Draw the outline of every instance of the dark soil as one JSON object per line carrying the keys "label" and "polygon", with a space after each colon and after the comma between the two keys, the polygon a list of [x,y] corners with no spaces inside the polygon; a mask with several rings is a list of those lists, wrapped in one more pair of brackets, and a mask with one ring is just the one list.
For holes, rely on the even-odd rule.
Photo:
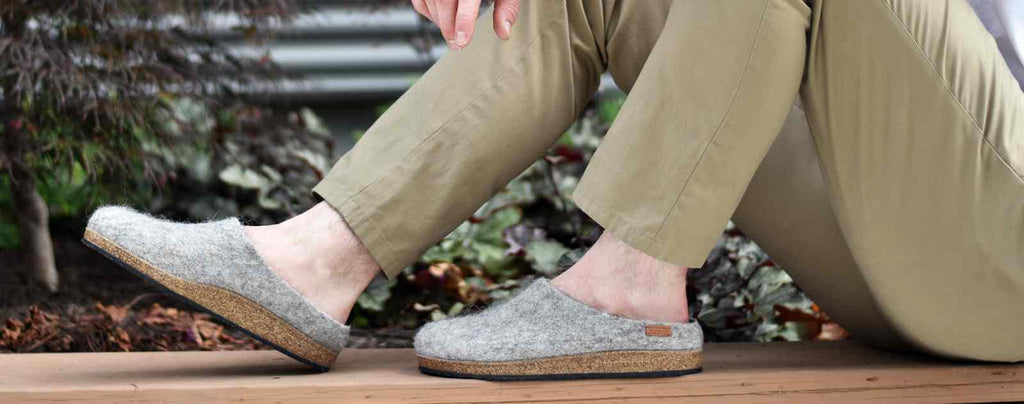
{"label": "dark soil", "polygon": [[17,251],[0,251],[0,318],[6,318],[25,312],[29,306],[36,306],[46,311],[59,312],[71,305],[91,306],[98,301],[108,305],[124,305],[139,295],[158,291],[136,277],[82,244],[74,234],[54,234],[54,246],[60,281],[60,290],[52,294],[31,280],[20,265]]}

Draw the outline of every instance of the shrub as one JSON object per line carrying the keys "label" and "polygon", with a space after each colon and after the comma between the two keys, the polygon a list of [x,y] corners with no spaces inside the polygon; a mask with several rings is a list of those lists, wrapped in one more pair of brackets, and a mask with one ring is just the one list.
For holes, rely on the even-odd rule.
{"label": "shrub", "polygon": [[[49,206],[40,192],[40,184],[70,184],[83,177],[106,184],[135,184],[142,180],[160,183],[168,170],[159,151],[203,141],[197,132],[190,131],[170,132],[154,124],[153,118],[171,109],[181,97],[212,106],[242,88],[277,78],[281,72],[268,60],[236,58],[202,34],[208,17],[221,11],[241,16],[241,30],[256,38],[271,23],[288,20],[298,11],[293,0],[229,0],[214,2],[191,0],[169,2],[154,0],[12,0],[0,2],[0,93],[0,171],[5,172],[4,183],[9,189],[24,260],[36,280],[55,291],[58,283],[48,226]],[[9,237],[11,227],[2,230]],[[180,17],[177,23],[169,16]]]}

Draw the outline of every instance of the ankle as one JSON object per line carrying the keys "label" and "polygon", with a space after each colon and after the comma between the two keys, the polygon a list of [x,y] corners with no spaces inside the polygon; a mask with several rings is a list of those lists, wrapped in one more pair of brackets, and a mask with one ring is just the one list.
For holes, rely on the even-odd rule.
{"label": "ankle", "polygon": [[659,261],[625,244],[606,232],[592,249],[574,266],[552,281],[552,285],[574,298],[599,310],[630,318],[669,322],[687,322],[689,318],[686,296],[686,268]]}
{"label": "ankle", "polygon": [[[591,282],[578,279],[578,276],[556,278],[551,284],[573,298],[598,310],[629,318],[666,322],[684,323],[689,320],[688,307],[685,290],[685,282],[676,282],[666,285],[653,286],[643,283],[631,284],[620,280]],[[577,274],[590,271],[581,267]],[[674,269],[683,273],[682,269]]]}
{"label": "ankle", "polygon": [[245,228],[258,253],[281,278],[320,309],[340,322],[345,322],[359,295],[379,272],[379,267],[373,257],[336,211],[325,203],[321,203],[303,213],[277,225]]}

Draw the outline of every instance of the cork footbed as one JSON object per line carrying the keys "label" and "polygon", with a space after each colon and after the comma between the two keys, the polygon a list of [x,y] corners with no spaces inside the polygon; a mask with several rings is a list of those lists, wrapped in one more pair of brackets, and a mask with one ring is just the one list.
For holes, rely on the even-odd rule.
{"label": "cork footbed", "polygon": [[599,352],[515,361],[487,362],[446,360],[422,356],[418,356],[420,370],[425,373],[442,376],[491,380],[533,380],[556,379],[606,378],[676,376],[700,372],[702,361],[702,350],[675,351],[623,350]]}
{"label": "cork footbed", "polygon": [[189,281],[175,276],[132,254],[94,231],[87,229],[84,236],[84,242],[133,272],[160,286],[197,307],[240,329],[260,341],[320,371],[327,371],[339,353],[320,344],[264,307],[232,291],[218,287]]}

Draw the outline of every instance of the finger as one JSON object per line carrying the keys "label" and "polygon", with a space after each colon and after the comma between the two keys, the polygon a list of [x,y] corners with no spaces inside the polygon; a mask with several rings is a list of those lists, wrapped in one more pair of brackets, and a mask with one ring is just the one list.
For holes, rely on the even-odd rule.
{"label": "finger", "polygon": [[510,38],[512,27],[517,20],[520,4],[520,0],[495,0],[493,16],[493,24],[495,32],[500,39],[507,40]]}
{"label": "finger", "polygon": [[469,45],[475,29],[475,24],[479,11],[481,0],[459,0],[455,21],[455,38],[456,46],[463,48]]}
{"label": "finger", "polygon": [[457,0],[434,0],[435,9],[433,14],[435,18],[435,22],[439,27],[446,41],[449,43],[449,47],[455,50],[460,49],[456,45],[454,39],[455,34],[454,29],[455,17],[457,9]]}
{"label": "finger", "polygon": [[411,0],[412,5],[415,10],[421,15],[429,20],[431,19],[431,16],[428,8],[427,8],[425,0]]}
{"label": "finger", "polygon": [[432,22],[437,26],[437,9],[436,5],[435,0],[424,0],[424,3],[428,11],[429,17]]}

